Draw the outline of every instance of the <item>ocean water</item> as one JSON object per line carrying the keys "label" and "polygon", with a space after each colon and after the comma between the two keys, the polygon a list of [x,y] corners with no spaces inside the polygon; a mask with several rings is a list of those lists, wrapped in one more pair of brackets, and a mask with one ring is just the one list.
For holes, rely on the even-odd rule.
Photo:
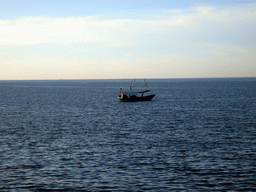
{"label": "ocean water", "polygon": [[[152,101],[127,103],[118,101],[117,96],[120,87],[126,88],[130,87],[131,80],[105,80],[7,81],[0,81],[0,191],[171,191],[245,191],[256,190],[256,78],[235,78],[233,79],[154,79],[148,80],[148,87],[156,95]],[[138,80],[135,85],[142,86],[143,80]]]}

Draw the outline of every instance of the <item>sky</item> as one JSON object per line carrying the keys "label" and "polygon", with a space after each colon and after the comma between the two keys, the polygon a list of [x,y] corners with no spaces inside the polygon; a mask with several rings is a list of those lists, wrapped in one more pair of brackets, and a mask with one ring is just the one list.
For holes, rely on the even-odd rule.
{"label": "sky", "polygon": [[161,78],[191,78],[226,77],[256,77],[256,0],[139,0],[0,0],[0,80],[33,80],[56,79],[108,79]]}

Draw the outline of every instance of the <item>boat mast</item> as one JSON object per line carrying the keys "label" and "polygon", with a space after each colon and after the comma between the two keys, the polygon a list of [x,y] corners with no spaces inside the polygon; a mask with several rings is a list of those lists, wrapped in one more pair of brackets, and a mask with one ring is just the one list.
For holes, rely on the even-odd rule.
{"label": "boat mast", "polygon": [[135,79],[134,79],[131,84],[130,87],[130,91],[134,86],[135,88]]}

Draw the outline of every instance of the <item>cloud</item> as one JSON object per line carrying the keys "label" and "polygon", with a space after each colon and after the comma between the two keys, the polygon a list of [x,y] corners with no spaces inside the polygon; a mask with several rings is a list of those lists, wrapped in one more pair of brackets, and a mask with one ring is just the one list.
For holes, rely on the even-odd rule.
{"label": "cloud", "polygon": [[0,20],[0,45],[24,45],[29,44],[52,43],[64,44],[79,43],[98,43],[107,46],[116,46],[137,45],[137,44],[151,39],[151,37],[163,35],[175,35],[186,32],[187,33],[199,33],[208,31],[216,32],[216,26],[219,30],[233,24],[237,25],[241,22],[248,20],[253,21],[252,25],[255,24],[256,12],[256,4],[252,4],[240,7],[223,8],[207,6],[195,7],[189,9],[167,10],[155,11],[156,17],[149,16],[150,19],[107,19],[102,16],[57,18],[43,17],[37,17],[33,18],[29,17],[25,18],[20,18],[13,20]]}
{"label": "cloud", "polygon": [[125,19],[111,18],[104,16],[78,17],[57,18],[49,17],[33,17],[19,18],[12,20],[0,20],[0,77],[7,79],[31,79],[86,78],[167,78],[196,77],[255,76],[256,45],[256,3],[233,7],[222,7],[204,6],[194,7],[187,9],[151,10],[147,16],[143,15],[140,19]]}

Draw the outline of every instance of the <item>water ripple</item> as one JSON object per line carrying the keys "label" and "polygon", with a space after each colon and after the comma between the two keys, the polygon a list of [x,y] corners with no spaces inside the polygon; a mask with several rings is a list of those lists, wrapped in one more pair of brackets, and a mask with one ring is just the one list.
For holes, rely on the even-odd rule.
{"label": "water ripple", "polygon": [[242,79],[239,81],[225,80],[174,82],[170,80],[149,82],[157,96],[152,102],[130,103],[121,103],[117,101],[117,90],[123,86],[119,82],[95,81],[9,81],[0,82],[0,176],[0,191],[167,191],[171,190],[178,191],[251,191],[256,190],[256,104],[255,95],[256,81],[250,81]]}

